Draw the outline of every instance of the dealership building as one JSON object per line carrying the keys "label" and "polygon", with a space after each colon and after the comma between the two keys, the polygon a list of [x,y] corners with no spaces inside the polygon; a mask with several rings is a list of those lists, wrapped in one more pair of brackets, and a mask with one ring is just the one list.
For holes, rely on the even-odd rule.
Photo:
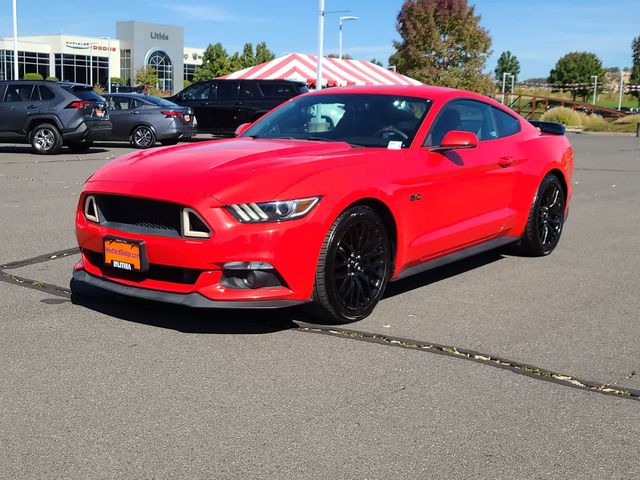
{"label": "dealership building", "polygon": [[[26,73],[40,73],[44,78],[55,77],[62,81],[74,82],[106,86],[109,77],[121,77],[126,84],[134,84],[135,71],[144,66],[151,66],[157,71],[159,79],[159,88],[169,92],[181,91],[185,80],[191,80],[197,66],[201,65],[204,49],[184,47],[184,28],[177,26],[130,21],[123,21],[116,24],[116,37],[90,37],[61,34],[55,35],[22,36],[18,38],[18,68],[19,78],[23,78]],[[0,80],[13,79],[14,57],[14,43],[12,38],[0,39]]]}

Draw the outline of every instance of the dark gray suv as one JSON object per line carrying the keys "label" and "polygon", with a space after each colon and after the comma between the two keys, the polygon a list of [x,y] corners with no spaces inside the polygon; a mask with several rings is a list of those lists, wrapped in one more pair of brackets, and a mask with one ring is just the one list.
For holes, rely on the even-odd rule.
{"label": "dark gray suv", "polygon": [[20,143],[25,142],[30,143],[37,154],[56,154],[65,145],[76,151],[87,151],[95,140],[105,140],[110,137],[112,128],[105,100],[93,91],[92,86],[68,83],[45,81],[0,81],[0,142]]}

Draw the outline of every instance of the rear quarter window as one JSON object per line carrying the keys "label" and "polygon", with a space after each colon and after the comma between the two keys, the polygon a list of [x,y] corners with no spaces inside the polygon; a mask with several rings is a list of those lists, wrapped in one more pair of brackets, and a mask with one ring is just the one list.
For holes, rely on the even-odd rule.
{"label": "rear quarter window", "polygon": [[51,100],[55,98],[55,94],[51,89],[46,86],[42,85],[39,85],[40,99],[44,101]]}
{"label": "rear quarter window", "polygon": [[520,122],[516,118],[505,112],[497,108],[492,107],[497,128],[499,138],[510,136],[515,134],[520,131]]}

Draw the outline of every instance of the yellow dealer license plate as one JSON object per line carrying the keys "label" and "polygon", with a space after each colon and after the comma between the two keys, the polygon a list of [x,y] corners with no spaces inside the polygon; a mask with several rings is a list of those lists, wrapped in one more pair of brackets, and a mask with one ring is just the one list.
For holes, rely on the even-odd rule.
{"label": "yellow dealer license plate", "polygon": [[140,241],[127,240],[113,237],[105,237],[104,242],[104,260],[106,264],[112,267],[128,271],[144,271],[148,269],[148,262],[147,262],[144,242]]}

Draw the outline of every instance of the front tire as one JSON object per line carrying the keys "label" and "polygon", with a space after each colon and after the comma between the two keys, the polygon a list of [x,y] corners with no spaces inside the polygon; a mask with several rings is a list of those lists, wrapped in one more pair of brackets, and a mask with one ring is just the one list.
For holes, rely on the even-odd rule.
{"label": "front tire", "polygon": [[150,148],[154,146],[156,142],[156,137],[154,132],[152,128],[145,125],[141,125],[136,128],[133,132],[131,138],[131,142],[134,147],[142,149]]}
{"label": "front tire", "polygon": [[43,155],[52,155],[58,153],[62,147],[63,141],[62,137],[58,129],[54,125],[45,123],[37,126],[32,130],[30,137],[30,142],[35,152],[35,153]]}
{"label": "front tire", "polygon": [[345,211],[335,221],[327,234],[323,243],[316,273],[312,304],[308,307],[310,314],[324,322],[334,324],[340,324],[358,321],[366,317],[372,312],[384,293],[390,273],[391,246],[388,233],[381,219],[374,210],[366,206],[356,206]]}
{"label": "front tire", "polygon": [[563,186],[559,178],[553,174],[548,174],[541,182],[532,205],[524,234],[519,245],[520,252],[529,256],[544,256],[550,254],[556,247],[560,239],[565,219],[566,200]]}

